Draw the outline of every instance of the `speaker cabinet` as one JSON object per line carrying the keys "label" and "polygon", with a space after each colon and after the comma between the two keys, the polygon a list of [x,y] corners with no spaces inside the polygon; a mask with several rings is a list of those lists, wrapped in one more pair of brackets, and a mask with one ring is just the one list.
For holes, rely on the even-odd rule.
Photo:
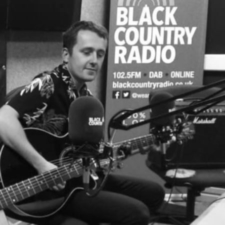
{"label": "speaker cabinet", "polygon": [[[149,155],[149,160],[158,167],[175,168],[177,167],[182,168],[225,168],[225,100],[208,108],[204,105],[193,110],[199,110],[197,114],[192,113],[186,114],[188,117],[188,121],[192,122],[195,129],[195,133],[193,139],[188,140],[180,145],[175,142],[168,147],[165,154],[163,155],[159,152],[152,151]],[[218,87],[215,87],[196,93],[185,96],[181,99],[179,95],[190,92],[192,93],[201,87],[194,86],[186,86],[182,87],[173,87],[165,89],[164,91],[169,93],[173,96],[179,96],[175,102],[176,109],[181,109],[187,107],[194,102],[200,101],[211,96],[216,97],[216,93],[222,89]],[[162,90],[156,90],[150,94],[150,104],[152,97]],[[218,94],[221,95],[225,95],[224,90]],[[182,113],[175,115],[178,117],[182,117]]]}
{"label": "speaker cabinet", "polygon": [[225,167],[225,105],[224,101],[223,105],[217,106],[212,108],[207,113],[194,116],[193,115],[189,116],[189,121],[193,122],[195,129],[195,134],[193,139],[186,142],[181,145],[176,144],[172,144],[167,150],[166,157],[166,166],[170,168],[182,167],[187,168],[216,168]]}

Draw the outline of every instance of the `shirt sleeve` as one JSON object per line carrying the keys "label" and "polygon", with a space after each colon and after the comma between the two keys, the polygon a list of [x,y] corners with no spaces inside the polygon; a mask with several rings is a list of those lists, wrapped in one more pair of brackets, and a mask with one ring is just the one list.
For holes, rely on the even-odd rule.
{"label": "shirt sleeve", "polygon": [[48,106],[50,99],[54,92],[54,83],[52,78],[50,74],[42,74],[38,76],[31,82],[31,83],[25,86],[7,102],[7,104],[14,108],[19,114],[19,119],[21,120],[28,126],[30,125],[44,113]]}

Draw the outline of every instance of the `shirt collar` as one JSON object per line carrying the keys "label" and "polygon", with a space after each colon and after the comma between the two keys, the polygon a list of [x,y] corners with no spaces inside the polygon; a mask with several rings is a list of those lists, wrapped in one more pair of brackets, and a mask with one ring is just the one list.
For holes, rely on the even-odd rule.
{"label": "shirt collar", "polygon": [[[61,75],[65,77],[64,78],[65,82],[67,82],[72,90],[75,90],[78,94],[78,90],[76,84],[75,84],[71,75],[67,67],[67,63],[64,62],[64,63],[59,66],[59,70],[60,74],[63,74]],[[82,87],[80,89],[79,94],[82,95],[86,95],[87,91],[87,86],[85,82]]]}

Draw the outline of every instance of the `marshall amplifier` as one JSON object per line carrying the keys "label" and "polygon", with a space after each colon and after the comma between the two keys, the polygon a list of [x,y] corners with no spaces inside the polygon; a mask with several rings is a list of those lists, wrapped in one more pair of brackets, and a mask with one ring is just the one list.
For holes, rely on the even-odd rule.
{"label": "marshall amplifier", "polygon": [[[202,112],[198,113],[197,115],[191,114],[188,115],[188,121],[190,121],[194,124],[195,132],[193,139],[187,141],[181,145],[179,145],[174,143],[167,149],[165,159],[166,166],[169,168],[174,168],[178,166],[186,168],[216,168],[225,167],[225,102],[221,103],[211,107]],[[193,102],[189,100],[175,101],[175,105],[177,109],[184,107],[186,107]],[[202,107],[195,110],[196,111],[201,110]]]}
{"label": "marshall amplifier", "polygon": [[[188,140],[180,145],[176,143],[172,143],[165,151],[150,151],[148,158],[149,162],[157,167],[162,168],[199,168],[225,168],[225,101],[200,112],[196,115],[192,113],[186,114],[188,117],[188,121],[190,121],[194,124],[195,132],[193,139]],[[176,99],[175,104],[176,108],[180,109],[188,106],[194,102],[199,101],[210,95],[214,94],[222,88],[217,87],[213,87],[202,92],[197,93],[187,96],[182,99]],[[201,87],[186,87],[173,87],[164,89],[163,91],[170,93],[173,96],[177,96],[197,89]],[[158,92],[162,90],[157,90],[150,93],[149,99],[150,103],[152,98]],[[200,107],[194,111],[199,110],[203,108]],[[224,92],[219,93],[224,95]],[[177,117],[182,116],[180,115],[176,115]]]}

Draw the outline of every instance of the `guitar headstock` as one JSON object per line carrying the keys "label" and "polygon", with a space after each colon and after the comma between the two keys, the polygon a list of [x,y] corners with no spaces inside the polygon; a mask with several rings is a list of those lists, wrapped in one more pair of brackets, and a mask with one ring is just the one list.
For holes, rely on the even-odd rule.
{"label": "guitar headstock", "polygon": [[180,118],[176,123],[177,131],[176,136],[177,140],[176,140],[178,144],[182,144],[184,142],[194,138],[195,130],[195,128],[193,122],[189,121],[182,121]]}

